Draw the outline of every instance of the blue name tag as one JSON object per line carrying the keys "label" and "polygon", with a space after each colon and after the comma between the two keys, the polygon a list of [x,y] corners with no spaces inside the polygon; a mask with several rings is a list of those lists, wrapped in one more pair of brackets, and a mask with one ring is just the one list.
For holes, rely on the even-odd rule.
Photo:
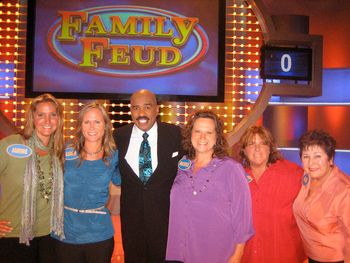
{"label": "blue name tag", "polygon": [[252,182],[253,180],[253,179],[250,175],[246,173],[245,176],[248,183]]}
{"label": "blue name tag", "polygon": [[12,144],[7,147],[7,150],[6,150],[9,155],[16,158],[24,158],[29,157],[32,153],[32,149],[28,146],[21,144]]}
{"label": "blue name tag", "polygon": [[74,148],[68,147],[70,148],[66,148],[65,153],[65,160],[74,160],[79,158],[77,157],[79,157]]}
{"label": "blue name tag", "polygon": [[304,174],[302,179],[302,183],[305,187],[308,183],[309,181],[309,175],[308,174]]}
{"label": "blue name tag", "polygon": [[191,161],[188,159],[181,159],[178,163],[178,168],[181,170],[188,170],[191,166]]}

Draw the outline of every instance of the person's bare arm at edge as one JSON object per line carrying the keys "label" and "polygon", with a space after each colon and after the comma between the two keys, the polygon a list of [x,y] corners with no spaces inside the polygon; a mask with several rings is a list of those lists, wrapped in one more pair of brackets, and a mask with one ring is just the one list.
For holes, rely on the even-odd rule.
{"label": "person's bare arm at edge", "polygon": [[233,255],[230,257],[227,263],[240,263],[241,261],[241,259],[243,255],[245,244],[246,243],[239,243],[241,244],[237,244]]}

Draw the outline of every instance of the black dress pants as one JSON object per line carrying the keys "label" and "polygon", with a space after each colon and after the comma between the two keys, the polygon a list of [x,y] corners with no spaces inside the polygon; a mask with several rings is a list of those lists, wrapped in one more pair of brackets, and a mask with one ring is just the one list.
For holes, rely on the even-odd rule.
{"label": "black dress pants", "polygon": [[56,260],[54,250],[54,239],[47,235],[48,236],[36,237],[30,241],[30,246],[25,245],[19,243],[19,238],[0,238],[0,263],[45,263],[49,262],[52,263],[56,263]]}
{"label": "black dress pants", "polygon": [[58,240],[55,241],[55,249],[58,263],[110,263],[113,252],[114,246],[114,241],[113,236],[112,238],[99,242],[83,244],[75,244],[65,243]]}

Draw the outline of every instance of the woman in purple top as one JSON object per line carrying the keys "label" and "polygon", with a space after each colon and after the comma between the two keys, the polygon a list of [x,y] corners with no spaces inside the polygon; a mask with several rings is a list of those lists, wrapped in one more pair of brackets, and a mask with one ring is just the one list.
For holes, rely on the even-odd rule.
{"label": "woman in purple top", "polygon": [[227,157],[227,143],[223,135],[223,123],[212,111],[198,111],[190,119],[184,131],[183,145],[188,154],[179,163],[179,170],[171,191],[171,198],[168,239],[166,260],[171,261],[190,263],[233,263],[240,262],[245,243],[254,233],[252,222],[251,202],[249,190],[242,166],[235,161]]}

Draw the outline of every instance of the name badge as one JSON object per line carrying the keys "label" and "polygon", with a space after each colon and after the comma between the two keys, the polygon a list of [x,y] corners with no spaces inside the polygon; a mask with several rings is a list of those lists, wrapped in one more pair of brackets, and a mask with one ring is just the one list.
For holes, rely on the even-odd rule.
{"label": "name badge", "polygon": [[252,182],[253,180],[253,179],[250,175],[246,173],[245,176],[246,179],[248,183]]}
{"label": "name badge", "polygon": [[191,161],[188,159],[184,159],[186,158],[182,159],[178,162],[178,167],[179,169],[184,171],[189,169],[191,166]]}
{"label": "name badge", "polygon": [[66,148],[65,153],[65,160],[73,160],[78,159],[79,156],[78,155],[74,148],[70,147],[68,148]]}
{"label": "name badge", "polygon": [[304,174],[304,176],[302,178],[302,183],[305,187],[308,183],[309,181],[309,175],[308,174]]}
{"label": "name badge", "polygon": [[8,146],[6,152],[7,150],[8,155],[15,158],[24,158],[28,157],[32,154],[32,150],[29,146],[21,144],[13,144]]}

